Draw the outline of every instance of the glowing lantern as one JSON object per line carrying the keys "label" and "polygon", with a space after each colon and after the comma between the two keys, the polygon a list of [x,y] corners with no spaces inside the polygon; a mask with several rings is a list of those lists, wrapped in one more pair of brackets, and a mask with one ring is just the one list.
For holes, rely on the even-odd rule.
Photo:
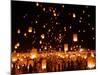
{"label": "glowing lantern", "polygon": [[84,51],[84,49],[82,48],[80,48],[80,52]]}
{"label": "glowing lantern", "polygon": [[17,58],[16,57],[12,57],[12,62],[16,62],[17,60]]}
{"label": "glowing lantern", "polygon": [[16,45],[17,47],[21,45],[19,44],[18,42]]}
{"label": "glowing lantern", "polygon": [[20,69],[19,65],[18,67],[17,65],[17,69]]}
{"label": "glowing lantern", "polygon": [[37,57],[37,49],[33,48],[31,52],[30,58],[33,59]]}
{"label": "glowing lantern", "polygon": [[95,58],[91,57],[89,57],[87,62],[87,66],[90,70],[91,69],[95,68],[96,64]]}
{"label": "glowing lantern", "polygon": [[43,35],[42,33],[41,38],[44,39],[45,37],[44,33]]}
{"label": "glowing lantern", "polygon": [[91,52],[91,57],[95,58],[93,57],[95,57],[93,52]]}
{"label": "glowing lantern", "polygon": [[55,13],[52,14],[55,16],[57,16],[57,14]]}
{"label": "glowing lantern", "polygon": [[46,59],[43,59],[42,62],[42,69],[46,69]]}
{"label": "glowing lantern", "polygon": [[14,48],[17,49],[17,48],[16,44]]}
{"label": "glowing lantern", "polygon": [[76,16],[75,12],[74,14],[73,12],[73,18],[77,17]]}
{"label": "glowing lantern", "polygon": [[31,59],[37,58],[36,57],[36,55],[31,55]]}
{"label": "glowing lantern", "polygon": [[25,38],[27,35],[25,32],[24,34]]}
{"label": "glowing lantern", "polygon": [[28,30],[29,33],[33,32],[32,31],[32,27],[29,27]]}
{"label": "glowing lantern", "polygon": [[39,6],[39,3],[36,3],[36,6]]}
{"label": "glowing lantern", "polygon": [[68,44],[64,44],[64,52],[68,51]]}
{"label": "glowing lantern", "polygon": [[73,34],[73,41],[75,42],[79,41],[78,40],[77,34]]}
{"label": "glowing lantern", "polygon": [[17,33],[20,34],[20,29],[19,30],[18,28]]}
{"label": "glowing lantern", "polygon": [[13,68],[13,64],[11,64],[12,69]]}

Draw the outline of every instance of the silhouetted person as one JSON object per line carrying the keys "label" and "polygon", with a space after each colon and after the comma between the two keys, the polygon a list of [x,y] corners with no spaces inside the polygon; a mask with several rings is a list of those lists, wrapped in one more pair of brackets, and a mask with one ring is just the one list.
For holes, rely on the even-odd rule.
{"label": "silhouetted person", "polygon": [[29,68],[29,73],[32,73],[32,65],[30,63]]}

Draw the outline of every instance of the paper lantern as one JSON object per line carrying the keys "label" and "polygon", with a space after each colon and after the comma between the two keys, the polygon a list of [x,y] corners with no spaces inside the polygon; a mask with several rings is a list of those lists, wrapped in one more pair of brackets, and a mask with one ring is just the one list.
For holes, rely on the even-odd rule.
{"label": "paper lantern", "polygon": [[42,62],[42,69],[46,69],[46,59],[43,59]]}
{"label": "paper lantern", "polygon": [[90,70],[91,69],[95,68],[96,64],[95,58],[91,57],[89,57],[87,62],[87,66]]}
{"label": "paper lantern", "polygon": [[78,37],[77,34],[73,34],[73,41],[76,42],[78,41]]}
{"label": "paper lantern", "polygon": [[41,38],[44,39],[45,37],[44,33],[43,35],[42,33]]}
{"label": "paper lantern", "polygon": [[30,54],[30,58],[33,59],[37,57],[37,49],[33,48]]}
{"label": "paper lantern", "polygon": [[29,33],[33,32],[32,31],[32,27],[29,27],[28,30]]}
{"label": "paper lantern", "polygon": [[20,29],[19,30],[18,28],[17,33],[20,34]]}
{"label": "paper lantern", "polygon": [[68,44],[64,44],[64,52],[68,51]]}

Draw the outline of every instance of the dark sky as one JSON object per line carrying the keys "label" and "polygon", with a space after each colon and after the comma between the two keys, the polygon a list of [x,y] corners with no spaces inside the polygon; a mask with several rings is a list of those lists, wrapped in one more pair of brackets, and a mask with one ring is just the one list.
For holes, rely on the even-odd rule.
{"label": "dark sky", "polygon": [[[74,43],[72,38],[74,33],[76,33],[78,36],[78,40],[76,44],[75,45],[82,46],[80,47],[87,48],[95,50],[95,41],[96,39],[95,34],[96,36],[95,31],[96,30],[95,27],[96,26],[95,19],[95,12],[96,8],[95,6],[77,5],[63,4],[45,3],[30,2],[18,1],[12,1],[12,7],[11,11],[12,19],[12,31],[11,29],[12,35],[12,51],[15,50],[15,47],[18,42],[20,44],[17,48],[16,50],[21,51],[27,51],[25,50],[30,49],[33,47],[37,48],[38,50],[43,49],[47,49],[47,50],[51,47],[52,49],[59,50],[60,47],[63,51],[63,45],[66,43],[68,43],[70,48]],[[28,32],[29,27],[30,28],[32,28],[32,32]],[[41,35],[45,36],[44,37],[44,39],[41,38]],[[18,32],[19,30],[19,34]]]}

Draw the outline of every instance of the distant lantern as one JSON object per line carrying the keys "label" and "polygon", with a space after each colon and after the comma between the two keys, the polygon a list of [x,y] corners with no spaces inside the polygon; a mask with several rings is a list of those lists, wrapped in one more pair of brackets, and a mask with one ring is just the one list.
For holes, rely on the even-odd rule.
{"label": "distant lantern", "polygon": [[27,35],[25,32],[24,34],[25,38]]}
{"label": "distant lantern", "polygon": [[57,14],[55,13],[52,14],[55,16],[57,16]]}
{"label": "distant lantern", "polygon": [[14,56],[12,56],[12,62],[16,62],[17,60],[18,59]]}
{"label": "distant lantern", "polygon": [[32,27],[29,27],[28,30],[29,33],[33,32],[32,31]]}
{"label": "distant lantern", "polygon": [[39,6],[39,3],[37,1],[36,6]]}
{"label": "distant lantern", "polygon": [[20,46],[19,42],[15,45],[18,47]]}
{"label": "distant lantern", "polygon": [[95,58],[91,57],[88,57],[87,63],[87,67],[90,69],[92,69],[96,67],[96,62]]}
{"label": "distant lantern", "polygon": [[44,39],[45,37],[44,33],[43,35],[42,33],[41,38]]}
{"label": "distant lantern", "polygon": [[42,62],[42,68],[43,70],[46,69],[46,59],[43,59]]}
{"label": "distant lantern", "polygon": [[14,48],[17,49],[18,47],[17,48],[16,44]]}
{"label": "distant lantern", "polygon": [[17,31],[17,32],[19,35],[21,31],[20,30],[19,28]]}
{"label": "distant lantern", "polygon": [[77,17],[76,16],[75,12],[74,14],[73,12],[73,18]]}
{"label": "distant lantern", "polygon": [[33,48],[30,53],[30,58],[33,59],[37,57],[37,49]]}
{"label": "distant lantern", "polygon": [[68,44],[64,44],[64,52],[68,51]]}
{"label": "distant lantern", "polygon": [[73,41],[76,42],[78,41],[78,37],[77,34],[73,34]]}

